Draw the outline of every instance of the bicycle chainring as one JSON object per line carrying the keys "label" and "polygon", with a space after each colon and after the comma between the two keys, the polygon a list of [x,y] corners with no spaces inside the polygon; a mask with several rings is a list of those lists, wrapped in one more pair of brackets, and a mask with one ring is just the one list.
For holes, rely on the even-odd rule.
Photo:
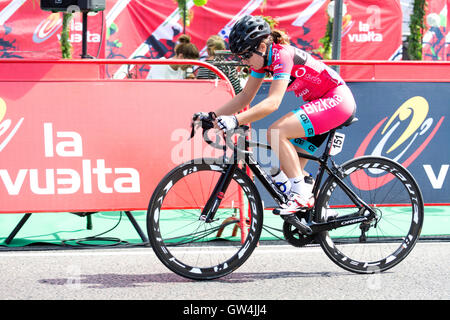
{"label": "bicycle chainring", "polygon": [[313,235],[304,235],[300,233],[296,227],[285,221],[283,224],[283,233],[286,241],[290,244],[295,247],[302,247],[306,245],[311,243],[313,241],[314,237]]}

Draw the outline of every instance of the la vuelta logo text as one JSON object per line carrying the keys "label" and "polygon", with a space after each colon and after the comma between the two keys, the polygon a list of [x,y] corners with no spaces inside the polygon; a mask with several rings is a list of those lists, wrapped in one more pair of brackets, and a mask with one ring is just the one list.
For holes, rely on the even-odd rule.
{"label": "la vuelta logo text", "polygon": [[133,168],[111,168],[106,165],[105,159],[99,159],[93,160],[84,158],[83,153],[83,143],[81,135],[74,131],[58,131],[54,130],[53,123],[44,123],[43,128],[44,154],[46,158],[53,158],[57,157],[66,158],[79,158],[81,161],[81,170],[72,168],[42,169],[19,169],[18,171],[12,172],[6,169],[0,169],[0,179],[7,191],[9,195],[20,195],[26,180],[29,180],[30,191],[34,194],[42,195],[69,194],[81,193],[90,194],[98,192],[107,194],[118,193],[136,193],[140,192],[140,181],[139,172]]}
{"label": "la vuelta logo text", "polygon": [[[428,116],[429,109],[429,105],[426,99],[419,96],[415,96],[404,102],[394,113],[389,119],[386,117],[376,124],[363,141],[357,151],[355,157],[366,155],[386,156],[400,163],[407,168],[424,150],[429,143],[433,138],[441,125],[445,117],[441,117],[436,124],[433,118]],[[381,180],[377,179],[379,175],[377,170],[368,171],[374,176],[368,176],[365,172],[361,171],[356,174],[351,176],[352,183],[362,190],[370,190],[381,187],[393,179],[393,175]],[[369,145],[373,140],[377,141],[378,133],[382,134],[372,151],[366,151]],[[432,184],[438,180],[434,177]],[[426,172],[429,168],[424,166]]]}
{"label": "la vuelta logo text", "polygon": [[12,119],[6,119],[6,115],[7,107],[5,101],[0,97],[0,152],[5,148],[15,135],[22,124],[24,118],[20,118],[17,123],[13,123]]}
{"label": "la vuelta logo text", "polygon": [[[46,19],[42,20],[35,30],[33,34],[33,41],[36,43],[41,43],[46,41],[52,37],[56,33],[58,40],[61,40],[61,35],[56,32],[62,28],[62,19],[60,13],[51,13]],[[82,22],[75,22],[71,19],[70,26],[70,35],[69,42],[74,43],[82,43]],[[97,33],[87,30],[87,42],[99,43],[101,40],[101,35]]]}

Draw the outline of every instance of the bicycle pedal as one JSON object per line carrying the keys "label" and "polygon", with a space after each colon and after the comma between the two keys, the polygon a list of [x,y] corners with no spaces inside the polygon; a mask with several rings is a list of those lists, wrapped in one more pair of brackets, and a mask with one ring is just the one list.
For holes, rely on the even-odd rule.
{"label": "bicycle pedal", "polygon": [[311,228],[307,225],[305,220],[303,219],[301,220],[305,221],[305,223],[300,220],[295,214],[290,214],[288,215],[281,215],[281,216],[283,220],[297,228],[298,231],[302,234],[307,235],[311,235],[313,232]]}

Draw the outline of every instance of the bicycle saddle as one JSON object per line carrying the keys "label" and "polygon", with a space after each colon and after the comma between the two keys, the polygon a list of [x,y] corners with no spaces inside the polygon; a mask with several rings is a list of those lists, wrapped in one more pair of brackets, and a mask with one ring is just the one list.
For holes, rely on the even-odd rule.
{"label": "bicycle saddle", "polygon": [[335,130],[340,129],[344,127],[347,127],[356,122],[360,120],[356,117],[353,117],[349,118],[349,119],[339,126],[334,129],[337,129]]}

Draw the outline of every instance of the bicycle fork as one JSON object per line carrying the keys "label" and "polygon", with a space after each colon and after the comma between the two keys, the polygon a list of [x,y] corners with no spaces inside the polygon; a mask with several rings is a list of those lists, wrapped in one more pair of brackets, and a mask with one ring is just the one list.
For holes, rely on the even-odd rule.
{"label": "bicycle fork", "polygon": [[221,175],[216,185],[200,215],[199,219],[208,223],[212,222],[219,206],[224,197],[226,191],[233,177],[233,175],[237,167],[237,164],[229,164]]}

